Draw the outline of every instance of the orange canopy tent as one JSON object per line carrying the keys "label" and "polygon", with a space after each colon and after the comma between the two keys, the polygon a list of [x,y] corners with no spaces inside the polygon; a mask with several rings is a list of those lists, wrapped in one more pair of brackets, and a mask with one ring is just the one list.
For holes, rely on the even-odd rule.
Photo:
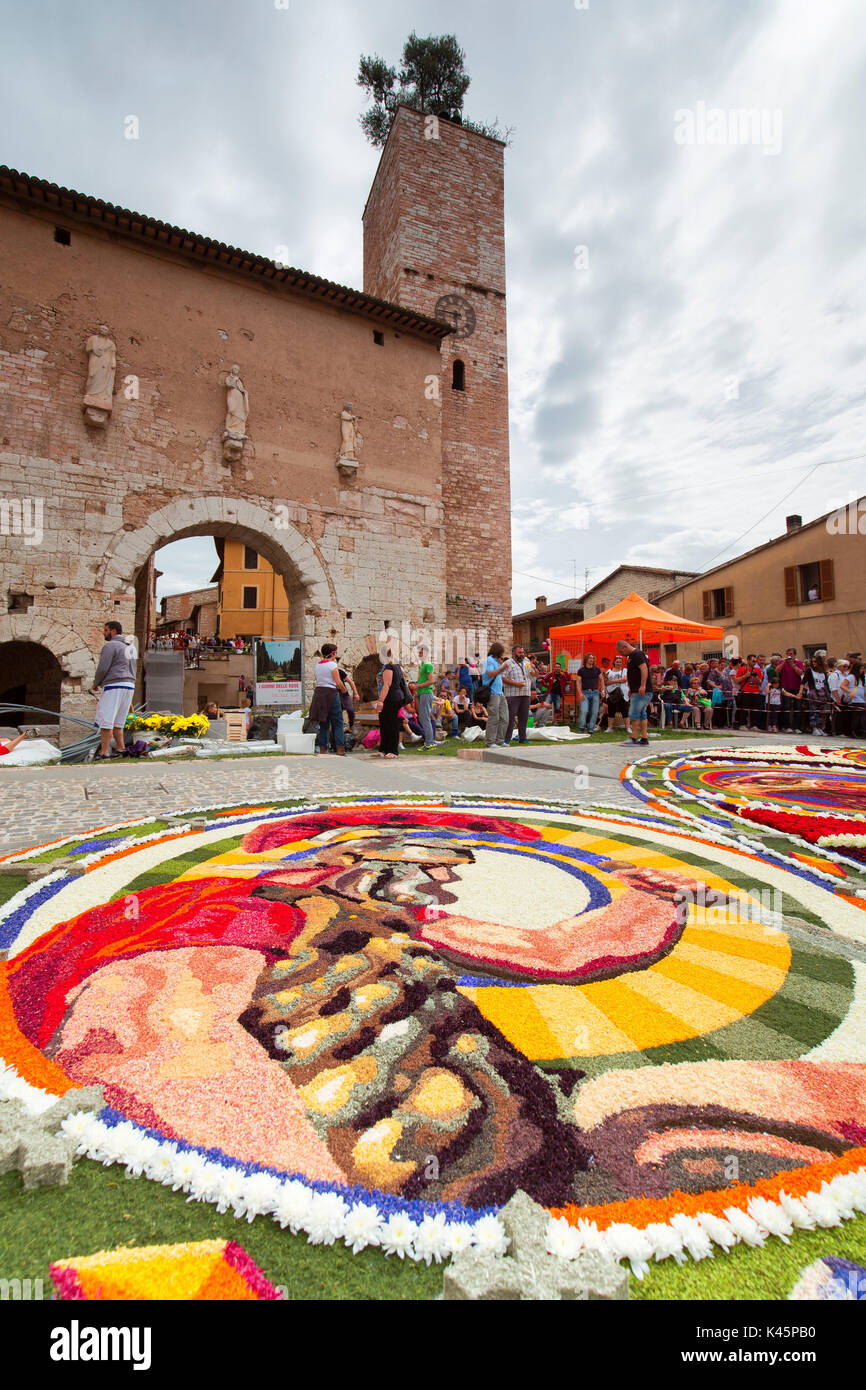
{"label": "orange canopy tent", "polygon": [[593,651],[598,661],[602,656],[613,656],[616,641],[624,639],[641,648],[661,643],[704,641],[724,638],[724,628],[691,621],[659,608],[634,592],[604,612],[581,622],[550,629],[550,660],[553,667],[559,654],[564,653],[568,659],[583,658],[584,652]]}

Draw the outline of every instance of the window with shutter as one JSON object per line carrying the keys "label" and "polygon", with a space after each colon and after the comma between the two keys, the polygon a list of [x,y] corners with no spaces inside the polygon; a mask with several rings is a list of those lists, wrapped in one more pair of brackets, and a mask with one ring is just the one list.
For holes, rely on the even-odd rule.
{"label": "window with shutter", "polygon": [[724,591],[724,617],[728,617],[732,616],[734,611],[733,586],[727,586]]}
{"label": "window with shutter", "polygon": [[715,620],[729,616],[727,597],[729,592],[732,596],[733,590],[721,588],[708,591],[704,591],[704,621]]}
{"label": "window with shutter", "polygon": [[797,583],[797,570],[795,566],[785,567],[784,574],[785,596],[786,606],[796,606],[798,602]]}
{"label": "window with shutter", "polygon": [[832,560],[822,560],[820,563],[820,596],[822,601],[835,599],[834,569]]}

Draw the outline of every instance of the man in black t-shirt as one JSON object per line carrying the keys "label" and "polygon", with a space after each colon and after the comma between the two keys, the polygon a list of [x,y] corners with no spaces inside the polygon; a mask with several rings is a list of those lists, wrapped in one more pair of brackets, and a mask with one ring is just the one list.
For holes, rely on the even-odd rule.
{"label": "man in black t-shirt", "polygon": [[622,638],[616,645],[618,651],[626,658],[628,683],[630,695],[629,716],[630,738],[624,742],[626,746],[649,746],[647,730],[647,713],[652,696],[652,692],[649,679],[649,663],[645,653]]}

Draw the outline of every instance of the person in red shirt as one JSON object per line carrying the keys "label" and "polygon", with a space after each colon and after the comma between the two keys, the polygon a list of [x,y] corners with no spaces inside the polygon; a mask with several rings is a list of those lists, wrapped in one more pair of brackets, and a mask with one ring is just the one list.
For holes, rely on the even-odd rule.
{"label": "person in red shirt", "polygon": [[797,648],[787,648],[785,660],[778,665],[778,674],[780,678],[783,694],[782,700],[784,721],[792,733],[798,726],[802,727],[802,705],[799,694],[805,668],[803,663],[797,659]]}
{"label": "person in red shirt", "polygon": [[745,728],[751,728],[753,723],[756,728],[761,726],[763,715],[763,700],[762,691],[763,669],[757,664],[755,654],[751,654],[738,668],[735,677],[740,689],[737,702],[739,707],[745,714],[746,719]]}

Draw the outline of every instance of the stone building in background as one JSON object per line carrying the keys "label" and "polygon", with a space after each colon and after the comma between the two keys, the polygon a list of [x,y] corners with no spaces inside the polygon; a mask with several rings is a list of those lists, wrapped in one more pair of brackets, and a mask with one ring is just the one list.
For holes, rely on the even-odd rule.
{"label": "stone building in background", "polygon": [[218,609],[216,617],[215,635],[224,638],[287,638],[291,636],[289,607],[285,588],[278,574],[263,556],[259,555],[253,547],[230,538],[216,542],[220,562],[213,576],[218,586]]}
{"label": "stone building in background", "polygon": [[371,638],[387,626],[482,628],[508,639],[510,567],[502,145],[441,120],[428,140],[424,116],[402,107],[396,116],[365,213],[364,293],[15,171],[0,167],[0,241],[4,270],[0,287],[0,690],[20,687],[25,669],[59,687],[62,712],[90,716],[94,705],[89,692],[106,618],[116,617],[142,640],[153,623],[153,556],[162,546],[185,537],[209,535],[252,548],[276,570],[284,587],[290,634],[304,639],[308,675],[320,642],[334,639],[350,666],[368,656]]}

